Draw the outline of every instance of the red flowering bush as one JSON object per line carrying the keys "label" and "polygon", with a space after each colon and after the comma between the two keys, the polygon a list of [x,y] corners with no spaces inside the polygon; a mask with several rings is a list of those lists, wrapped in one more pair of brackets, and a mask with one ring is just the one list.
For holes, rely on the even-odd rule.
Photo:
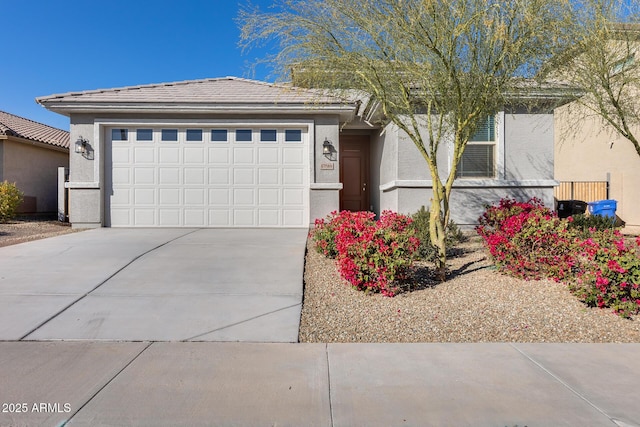
{"label": "red flowering bush", "polygon": [[594,231],[592,236],[581,241],[578,257],[578,269],[575,279],[569,283],[569,288],[573,294],[590,306],[602,308],[611,308],[622,317],[627,317],[640,313],[640,249],[640,237],[636,239],[636,244],[627,243],[617,230],[607,230],[599,232]]}
{"label": "red flowering bush", "polygon": [[575,234],[567,229],[566,222],[558,218],[536,198],[524,203],[509,199],[503,199],[498,206],[489,207],[479,220],[479,226],[475,229],[484,240],[497,267],[517,277],[528,279],[538,279],[548,277],[561,281],[570,273],[575,263],[574,256]]}
{"label": "red flowering bush", "polygon": [[[383,212],[379,221],[375,221],[375,214],[368,212],[343,212],[333,214],[326,220],[316,221],[316,225],[311,234],[319,251],[328,255],[335,253],[341,276],[353,286],[360,290],[379,292],[387,296],[394,296],[398,291],[398,282],[405,279],[419,244],[409,217],[388,211]],[[327,242],[333,236],[333,242]]]}
{"label": "red flowering bush", "polygon": [[597,230],[593,227],[586,230],[570,226],[573,218],[559,219],[535,199],[522,203],[503,198],[498,206],[489,207],[479,220],[480,225],[476,229],[484,241],[496,265],[500,270],[525,279],[551,278],[567,282],[571,292],[588,305],[603,308],[611,308],[619,315],[627,318],[640,312],[640,236],[634,244],[626,243],[618,231],[609,229]]}
{"label": "red flowering bush", "polygon": [[338,229],[343,222],[349,220],[351,212],[345,211],[338,212],[334,211],[325,219],[316,219],[315,221],[314,228],[310,231],[309,235],[314,242],[314,245],[317,251],[328,257],[334,259],[338,255],[335,242]]}

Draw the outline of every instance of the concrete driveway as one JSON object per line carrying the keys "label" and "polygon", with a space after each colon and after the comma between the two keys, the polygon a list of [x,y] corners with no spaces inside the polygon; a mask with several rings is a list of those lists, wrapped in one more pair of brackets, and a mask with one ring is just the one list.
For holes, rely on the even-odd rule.
{"label": "concrete driveway", "polygon": [[73,340],[297,342],[302,297],[304,252],[307,231],[303,229],[108,229],[104,228],[0,248],[0,340]]}

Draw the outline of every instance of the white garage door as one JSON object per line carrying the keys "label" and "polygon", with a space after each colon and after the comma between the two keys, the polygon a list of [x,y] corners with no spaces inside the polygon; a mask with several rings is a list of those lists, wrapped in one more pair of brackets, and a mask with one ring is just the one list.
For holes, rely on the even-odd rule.
{"label": "white garage door", "polygon": [[107,225],[114,227],[307,227],[309,222],[309,147],[306,129],[296,128],[170,128],[141,127],[107,128],[106,133],[105,168]]}

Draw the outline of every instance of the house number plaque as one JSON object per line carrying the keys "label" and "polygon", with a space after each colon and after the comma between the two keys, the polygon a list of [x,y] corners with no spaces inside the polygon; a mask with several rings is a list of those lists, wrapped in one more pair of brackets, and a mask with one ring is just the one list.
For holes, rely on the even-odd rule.
{"label": "house number plaque", "polygon": [[332,163],[327,163],[329,164],[323,163],[320,165],[320,169],[323,170],[334,170],[334,164]]}

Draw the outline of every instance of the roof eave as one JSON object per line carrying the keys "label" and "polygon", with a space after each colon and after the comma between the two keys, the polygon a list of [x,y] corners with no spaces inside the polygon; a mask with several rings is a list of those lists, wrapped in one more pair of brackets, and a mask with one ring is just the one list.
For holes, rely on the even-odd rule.
{"label": "roof eave", "polygon": [[67,116],[72,114],[87,113],[171,113],[181,114],[185,113],[244,114],[258,114],[262,115],[269,114],[339,114],[342,120],[354,118],[358,109],[357,104],[310,104],[289,104],[285,103],[277,104],[205,104],[201,103],[193,104],[158,103],[121,103],[115,104],[70,102],[49,100],[40,98],[36,101],[49,110]]}

